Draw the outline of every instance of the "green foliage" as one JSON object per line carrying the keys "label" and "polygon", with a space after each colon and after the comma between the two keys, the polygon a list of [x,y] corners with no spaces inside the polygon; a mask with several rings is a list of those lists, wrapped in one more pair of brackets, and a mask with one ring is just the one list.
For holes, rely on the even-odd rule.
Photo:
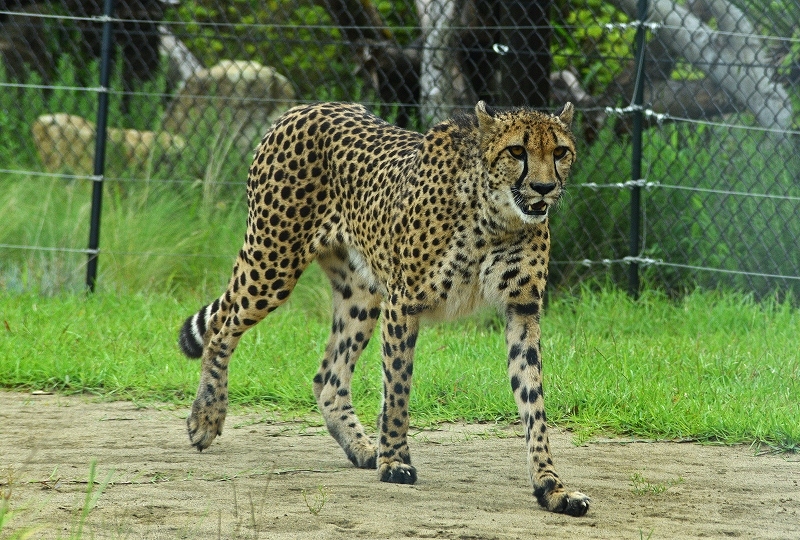
{"label": "green foliage", "polygon": [[[795,180],[800,172],[800,158],[790,144],[757,130],[731,130],[724,127],[701,125],[669,124],[645,131],[643,146],[643,176],[654,186],[641,189],[642,211],[641,243],[643,256],[673,264],[718,269],[724,272],[701,272],[677,266],[647,266],[642,273],[646,286],[681,294],[698,286],[750,291],[761,297],[778,289],[798,297],[798,284],[793,280],[758,278],[736,274],[740,271],[794,277],[800,265],[800,254],[792,248],[800,236],[800,224],[796,217],[796,202],[800,192]],[[579,147],[577,165],[568,184],[566,197],[551,218],[552,237],[551,286],[573,286],[589,277],[602,275],[617,283],[623,283],[628,267],[623,264],[584,266],[580,261],[618,260],[629,255],[630,189],[591,189],[587,184],[620,184],[631,180],[630,141],[615,135],[613,125],[607,125],[592,145]]]}
{"label": "green foliage", "polygon": [[[646,250],[649,257],[688,265],[738,271],[792,276],[800,266],[800,255],[792,248],[800,234],[800,225],[796,218],[796,199],[800,194],[795,180],[800,170],[800,161],[788,145],[758,131],[734,130],[710,126],[684,126],[673,124],[650,132],[644,152],[648,181],[666,184],[644,192]],[[700,285],[713,288],[722,285],[736,289],[753,291],[760,295],[769,294],[779,282],[734,275],[727,276],[716,273],[693,273],[687,270],[654,268],[647,273],[651,284],[690,288]],[[792,283],[779,283],[784,290],[793,290]]]}
{"label": "green foliage", "polygon": [[579,283],[583,280],[599,273],[605,275],[611,272],[614,279],[621,280],[624,269],[621,265],[593,267],[581,265],[580,261],[585,260],[617,259],[627,255],[630,203],[629,190],[590,188],[587,184],[603,184],[627,182],[630,178],[630,166],[629,147],[615,136],[613,129],[610,125],[600,133],[596,141],[590,146],[582,145],[578,150],[578,159],[573,173],[568,182],[566,194],[551,218],[551,230],[553,237],[551,252],[551,286],[555,288]]}
{"label": "green foliage", "polygon": [[[35,153],[32,137],[28,135],[34,120],[45,111],[44,99],[40,90],[29,88],[3,88],[0,92],[0,131],[4,134],[3,143],[0,147],[0,168],[8,168],[12,163],[28,168],[38,164]],[[31,73],[27,80],[32,84],[41,84],[41,78],[36,73]],[[8,80],[2,61],[0,64],[0,81],[4,82]],[[25,107],[20,107],[18,103],[25,103]]]}
{"label": "green foliage", "polygon": [[[73,89],[83,87],[87,80],[95,81],[99,80],[99,62],[95,60],[82,69],[71,55],[63,55],[58,60],[57,69],[58,79],[52,83],[56,88],[46,92],[41,88],[43,81],[37,73],[31,71],[23,81],[26,87],[4,89],[0,94],[0,132],[14,135],[5,137],[0,149],[0,167],[23,170],[36,170],[41,168],[31,133],[31,127],[38,117],[45,114],[62,113],[80,116],[91,122],[96,122],[98,113],[98,94],[93,91],[78,91]],[[130,128],[144,130],[158,129],[163,113],[163,105],[158,99],[152,99],[165,84],[165,73],[157,73],[154,79],[141,85],[139,93],[130,97],[130,114],[122,114],[122,93],[111,91],[108,102],[108,127]],[[111,90],[122,88],[122,62],[118,60],[110,82]],[[1,62],[0,62],[0,83],[9,81]],[[123,171],[116,170],[117,175]]]}
{"label": "green foliage", "polygon": [[[20,517],[27,518],[30,508],[26,505],[11,510],[11,501],[15,482],[12,471],[8,470],[4,473],[8,475],[0,485],[0,533],[4,539],[13,540],[25,540],[31,538],[38,538],[45,528],[41,526],[35,527],[26,526],[18,527],[13,527],[14,531],[9,534],[8,530],[13,524],[14,518]],[[83,538],[84,530],[89,515],[97,506],[98,501],[110,484],[114,471],[110,471],[102,481],[96,480],[96,460],[91,460],[86,486],[86,494],[82,505],[70,524],[68,539],[79,540]],[[44,489],[51,489],[47,482],[41,482]]]}
{"label": "green foliage", "polygon": [[800,19],[800,4],[795,0],[731,0],[732,4],[740,8],[750,20],[755,22],[768,33],[780,36],[789,37],[798,32],[797,23]]}
{"label": "green foliage", "polygon": [[114,471],[109,471],[104,479],[98,483],[95,479],[96,477],[96,460],[92,460],[90,464],[90,469],[87,484],[87,489],[84,503],[81,509],[80,515],[77,520],[73,525],[69,538],[81,539],[86,521],[90,513],[96,506],[99,500],[111,481]]}
{"label": "green foliage", "polygon": [[174,21],[185,23],[181,38],[191,50],[208,67],[223,59],[247,59],[278,68],[298,89],[302,96],[314,96],[318,87],[323,86],[341,92],[352,88],[355,84],[349,50],[343,42],[341,34],[322,7],[310,3],[299,3],[294,0],[272,0],[265,2],[254,0],[236,0],[223,4],[215,0],[191,0],[183,3],[169,15]]}
{"label": "green foliage", "polygon": [[[194,156],[175,159],[156,149],[148,162],[126,166],[112,153],[108,153],[101,226],[100,289],[137,291],[203,288],[210,278],[215,288],[225,281],[243,233],[246,213],[244,182],[249,164],[247,156],[233,156],[229,139],[208,131],[217,118],[206,118],[191,135],[188,144],[201,150]],[[47,295],[83,290],[86,255],[72,251],[85,248],[88,236],[92,183],[86,179],[67,180],[22,172],[3,174],[0,205],[4,218],[0,223],[0,245],[51,247],[55,250],[5,249],[0,261],[0,288],[13,291],[34,290]],[[79,85],[79,69],[67,55],[60,60],[58,87],[46,96],[40,88],[22,88],[0,93],[0,132],[12,134],[0,148],[0,168],[21,171],[42,169],[31,135],[31,126],[41,114],[60,112],[79,115],[93,122],[96,118],[97,94],[63,89]],[[130,115],[122,114],[120,94],[113,93],[109,101],[109,126],[159,130],[163,105],[149,95],[133,95]],[[142,88],[151,93],[165,83],[163,73]],[[119,66],[112,78],[111,88],[121,88],[121,70]],[[32,73],[27,83],[38,84],[39,78]],[[91,67],[96,77],[98,68],[96,61]]]}
{"label": "green foliage", "polygon": [[301,491],[302,498],[310,513],[315,516],[319,515],[325,505],[328,494],[328,489],[324,486],[318,485],[315,494],[309,494],[305,489]]}
{"label": "green foliage", "polygon": [[556,38],[551,46],[554,68],[561,71],[570,67],[577,69],[583,87],[592,95],[602,93],[618,72],[633,59],[634,28],[623,28],[613,25],[629,22],[628,17],[609,3],[602,0],[582,0],[557,3],[562,16],[553,26]]}
{"label": "green foliage", "polygon": [[[788,450],[795,435],[786,437],[787,431],[797,433],[792,417],[798,414],[800,391],[800,364],[795,360],[791,335],[799,322],[797,310],[773,299],[760,304],[744,296],[692,293],[674,304],[658,293],[648,291],[637,302],[618,292],[608,291],[590,293],[585,289],[579,298],[561,298],[552,305],[543,323],[543,358],[557,357],[561,367],[546,369],[545,385],[549,406],[548,417],[587,428],[627,433],[636,436],[708,440],[734,441],[747,429],[754,439]],[[565,409],[553,408],[554,401]]]}

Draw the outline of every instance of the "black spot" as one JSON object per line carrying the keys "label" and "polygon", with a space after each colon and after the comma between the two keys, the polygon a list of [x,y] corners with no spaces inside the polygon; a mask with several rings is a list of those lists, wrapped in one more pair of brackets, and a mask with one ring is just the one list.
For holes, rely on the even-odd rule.
{"label": "black spot", "polygon": [[539,362],[539,358],[537,350],[533,347],[526,349],[525,356],[528,365],[537,365]]}
{"label": "black spot", "polygon": [[519,269],[515,267],[504,272],[501,276],[501,280],[504,281],[508,281],[512,279],[518,275],[519,273]]}
{"label": "black spot", "polygon": [[529,303],[511,304],[508,309],[518,315],[527,316],[534,315],[538,315],[539,311],[539,304],[536,302]]}

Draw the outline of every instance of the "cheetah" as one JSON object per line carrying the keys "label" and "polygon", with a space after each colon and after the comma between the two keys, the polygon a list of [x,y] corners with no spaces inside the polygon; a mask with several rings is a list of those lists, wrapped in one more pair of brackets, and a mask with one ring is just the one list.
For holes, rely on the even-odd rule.
{"label": "cheetah", "polygon": [[[227,410],[228,363],[242,335],[287,300],[301,273],[315,259],[331,281],[333,300],[333,328],[312,388],[328,430],[356,467],[376,469],[381,481],[413,485],[418,473],[412,465],[407,438],[414,353],[421,318],[454,318],[484,305],[496,306],[505,314],[508,376],[525,432],[529,476],[537,502],[548,510],[580,517],[588,512],[590,498],[578,491],[567,492],[555,470],[550,453],[542,389],[539,318],[548,271],[550,242],[548,214],[561,197],[576,151],[570,128],[574,110],[569,102],[554,116],[523,108],[506,111],[492,109],[481,100],[471,114],[459,115],[434,126],[422,135],[386,123],[358,104],[324,103],[294,107],[275,122],[256,149],[247,182],[248,217],[245,238],[225,293],[187,319],[180,330],[179,344],[187,357],[202,358],[200,385],[187,422],[190,444],[202,451],[221,433]],[[349,390],[355,365],[380,318],[383,365],[383,401],[378,420],[377,441],[371,441],[354,411]]]}

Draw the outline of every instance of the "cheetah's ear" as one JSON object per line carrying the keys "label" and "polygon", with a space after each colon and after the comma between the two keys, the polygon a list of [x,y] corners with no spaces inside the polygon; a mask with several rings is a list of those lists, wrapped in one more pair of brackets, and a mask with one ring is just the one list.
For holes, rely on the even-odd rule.
{"label": "cheetah's ear", "polygon": [[568,127],[571,125],[573,119],[574,109],[574,105],[570,102],[566,102],[559,112],[556,113],[559,119]]}
{"label": "cheetah's ear", "polygon": [[476,104],[475,113],[478,119],[480,130],[485,132],[490,130],[495,122],[495,111],[488,106],[487,106],[485,102],[481,100]]}

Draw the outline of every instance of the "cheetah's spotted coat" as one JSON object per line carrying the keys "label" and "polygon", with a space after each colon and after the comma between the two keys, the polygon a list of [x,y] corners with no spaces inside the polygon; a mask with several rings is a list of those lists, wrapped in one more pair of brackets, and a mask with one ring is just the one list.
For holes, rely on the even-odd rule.
{"label": "cheetah's spotted coat", "polygon": [[[505,313],[509,379],[525,430],[530,478],[537,501],[548,510],[579,516],[588,512],[589,498],[579,492],[567,492],[554,469],[549,448],[542,391],[539,316],[546,281],[550,242],[547,213],[560,197],[575,155],[574,139],[569,130],[574,108],[568,103],[557,116],[521,109],[497,113],[479,102],[474,113],[440,123],[423,135],[400,129],[372,115],[360,105],[329,103],[296,107],[281,117],[262,140],[249,172],[247,233],[225,294],[185,321],[180,337],[181,347],[189,357],[202,357],[201,382],[187,423],[191,444],[202,451],[221,433],[227,409],[228,362],[242,334],[283,303],[310,262],[316,259],[331,281],[334,303],[332,332],[312,388],[329,430],[355,466],[376,469],[382,482],[414,483],[418,477],[407,446],[408,404],[420,317],[455,317],[484,304],[499,306]],[[383,358],[383,401],[377,442],[367,436],[351,405],[350,382],[355,363],[371,336],[380,314]]]}

